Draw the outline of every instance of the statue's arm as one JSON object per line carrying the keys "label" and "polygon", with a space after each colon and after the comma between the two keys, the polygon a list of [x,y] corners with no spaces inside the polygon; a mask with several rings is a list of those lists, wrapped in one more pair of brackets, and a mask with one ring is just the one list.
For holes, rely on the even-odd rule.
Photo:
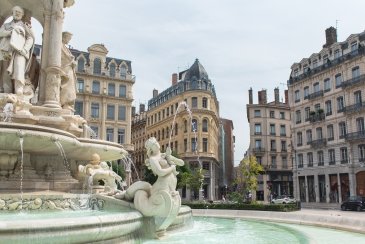
{"label": "statue's arm", "polygon": [[6,29],[5,31],[5,27],[3,24],[0,28],[0,37],[6,37],[11,35],[11,30],[7,31]]}
{"label": "statue's arm", "polygon": [[158,160],[149,158],[151,170],[157,175],[160,176],[164,176],[168,174],[170,174],[175,171],[176,171],[176,169],[175,165],[173,165],[165,169],[162,168],[159,163]]}

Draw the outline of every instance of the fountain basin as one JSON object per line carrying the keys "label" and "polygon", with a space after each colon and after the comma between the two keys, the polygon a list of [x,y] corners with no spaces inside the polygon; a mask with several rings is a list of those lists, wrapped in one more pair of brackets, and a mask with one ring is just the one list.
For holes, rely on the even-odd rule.
{"label": "fountain basin", "polygon": [[102,161],[111,161],[120,159],[123,155],[127,155],[127,151],[123,147],[123,146],[117,143],[107,141],[84,138],[79,138],[69,132],[49,127],[15,123],[0,122],[0,127],[2,128],[0,138],[0,148],[3,150],[20,150],[19,140],[20,136],[24,138],[24,153],[28,153],[46,155],[59,155],[59,150],[54,142],[59,140],[68,158],[78,160],[89,160],[92,153],[98,153]]}
{"label": "fountain basin", "polygon": [[[134,243],[152,237],[151,218],[144,218],[142,214],[133,208],[133,203],[126,202],[109,197],[97,195],[91,197],[103,202],[100,210],[74,210],[68,206],[63,210],[50,210],[42,205],[39,209],[24,211],[14,210],[16,211],[2,210],[0,216],[0,230],[1,242],[8,243],[92,243],[96,242],[109,243]],[[54,192],[35,192],[23,194],[23,201],[25,202],[40,198],[44,202],[49,201],[86,200],[91,196],[83,194],[69,194]],[[183,227],[192,222],[191,208],[183,205],[178,216],[175,221],[168,230],[175,230]],[[18,200],[22,197],[18,194],[0,194],[0,199],[7,200],[11,198]]]}

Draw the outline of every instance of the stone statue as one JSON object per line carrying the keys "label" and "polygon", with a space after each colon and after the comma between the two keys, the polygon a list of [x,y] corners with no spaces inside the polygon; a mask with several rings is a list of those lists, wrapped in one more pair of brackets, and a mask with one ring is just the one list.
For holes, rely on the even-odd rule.
{"label": "stone statue", "polygon": [[157,235],[163,235],[167,227],[171,224],[178,214],[181,204],[181,199],[178,191],[176,191],[177,180],[176,176],[178,173],[176,170],[176,165],[180,166],[184,166],[184,161],[171,155],[171,149],[168,147],[165,153],[160,153],[160,146],[155,137],[151,137],[146,141],[145,146],[147,153],[147,158],[145,162],[146,166],[153,171],[154,174],[158,176],[157,181],[151,186],[149,183],[140,181],[133,184],[124,192],[115,198],[120,198],[129,201],[133,200],[135,208],[141,212],[145,216],[151,216],[155,217],[155,222]]}
{"label": "stone statue", "polygon": [[9,23],[3,24],[0,28],[0,92],[5,93],[15,93],[18,97],[23,97],[23,89],[25,85],[25,77],[30,65],[31,56],[34,46],[34,35],[30,24],[23,21],[24,11],[21,7],[17,6],[12,8],[13,20]]}
{"label": "stone statue", "polygon": [[76,80],[77,80],[75,71],[76,63],[74,57],[66,45],[68,44],[72,37],[72,34],[69,32],[62,32],[62,41],[63,43],[61,53],[61,61],[62,69],[64,73],[61,77],[60,101],[62,108],[67,109],[73,111],[74,104],[76,97]]}
{"label": "stone statue", "polygon": [[91,156],[92,157],[91,161],[86,166],[80,165],[79,166],[79,172],[83,173],[84,174],[88,177],[88,186],[91,187],[94,185],[94,182],[99,182],[97,181],[102,180],[104,183],[104,190],[102,194],[110,195],[114,195],[121,192],[118,190],[118,186],[116,182],[117,181],[121,186],[122,182],[122,178],[118,175],[111,169],[109,167],[107,163],[105,162],[100,162],[100,156],[96,153]]}

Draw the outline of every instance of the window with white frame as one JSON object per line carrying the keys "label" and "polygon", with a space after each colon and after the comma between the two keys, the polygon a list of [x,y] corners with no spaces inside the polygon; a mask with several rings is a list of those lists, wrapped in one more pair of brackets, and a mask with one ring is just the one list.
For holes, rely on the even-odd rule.
{"label": "window with white frame", "polygon": [[307,166],[309,167],[313,167],[313,153],[312,152],[308,152],[307,155]]}
{"label": "window with white frame", "polygon": [[299,102],[300,100],[300,92],[301,91],[297,90],[295,92],[295,102]]}
{"label": "window with white frame", "polygon": [[328,152],[329,164],[331,165],[335,164],[335,149],[329,149]]}
{"label": "window with white frame", "polygon": [[82,79],[77,79],[77,90],[79,93],[83,93],[84,91],[84,80]]}
{"label": "window with white frame", "polygon": [[108,95],[111,96],[115,96],[115,84],[113,83],[109,83],[108,86]]}
{"label": "window with white frame", "polygon": [[365,162],[365,144],[360,144],[362,145],[358,145],[358,157],[360,162]]}
{"label": "window with white frame", "polygon": [[331,100],[329,100],[325,102],[326,116],[327,114],[327,116],[332,114],[332,105]]}
{"label": "window with white frame", "polygon": [[108,141],[112,141],[110,142],[114,141],[114,128],[107,128],[106,131],[106,140]]}
{"label": "window with white frame", "polygon": [[356,78],[360,76],[360,71],[359,66],[357,66],[353,68],[352,71],[352,78]]}
{"label": "window with white frame", "polygon": [[345,147],[341,147],[340,150],[340,157],[341,163],[348,163],[348,155],[347,148]]}
{"label": "window with white frame", "polygon": [[318,166],[323,166],[324,164],[324,156],[323,151],[318,151],[317,154],[317,160]]}
{"label": "window with white frame", "polygon": [[304,88],[304,99],[308,99],[309,95],[309,87],[307,86],[305,87]]}
{"label": "window with white frame", "polygon": [[339,133],[340,139],[344,138],[346,135],[346,123],[344,122],[340,122],[339,125]]}
{"label": "window with white frame", "polygon": [[340,74],[336,74],[335,78],[336,88],[341,86],[343,79],[342,80],[342,75]]}
{"label": "window with white frame", "polygon": [[361,106],[362,105],[362,101],[361,90],[354,92],[354,100],[355,104],[357,104]]}
{"label": "window with white frame", "polygon": [[324,91],[326,92],[331,90],[331,80],[328,78],[324,80]]}
{"label": "window with white frame", "polygon": [[327,128],[327,140],[334,140],[334,132],[333,125],[328,125]]}

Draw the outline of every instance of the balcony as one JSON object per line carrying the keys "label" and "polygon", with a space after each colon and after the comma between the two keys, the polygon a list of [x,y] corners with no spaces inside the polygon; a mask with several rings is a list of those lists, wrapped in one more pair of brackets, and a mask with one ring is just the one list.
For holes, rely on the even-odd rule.
{"label": "balcony", "polygon": [[343,90],[344,89],[358,85],[364,85],[365,83],[365,75],[360,75],[360,76],[353,78],[343,82],[342,82],[341,86]]}
{"label": "balcony", "polygon": [[263,147],[255,147],[257,148],[253,148],[252,151],[254,154],[264,154],[265,150]]}
{"label": "balcony", "polygon": [[288,86],[292,85],[295,83],[307,78],[309,78],[314,75],[319,73],[332,67],[334,67],[346,61],[354,58],[359,57],[365,54],[364,48],[363,47],[359,47],[359,48],[345,55],[339,57],[333,60],[330,60],[326,63],[313,69],[303,73],[304,74],[299,75],[296,77],[291,77],[287,82]]}
{"label": "balcony", "polygon": [[342,110],[346,113],[344,114],[349,114],[365,111],[365,102],[361,102],[363,103],[359,103],[348,106],[347,106]]}
{"label": "balcony", "polygon": [[310,145],[311,145],[312,148],[318,148],[325,147],[327,143],[327,140],[325,138],[321,138],[323,139],[313,140],[307,143]]}
{"label": "balcony", "polygon": [[348,164],[348,159],[341,159],[340,163],[341,161],[341,164]]}
{"label": "balcony", "polygon": [[350,142],[363,141],[365,140],[365,131],[356,131],[358,132],[349,133],[345,135],[345,140]]}
{"label": "balcony", "polygon": [[324,93],[323,90],[322,90],[315,92],[311,94],[309,94],[308,99],[309,100],[315,99],[315,98],[319,97],[323,97]]}
{"label": "balcony", "polygon": [[317,112],[315,113],[311,113],[309,119],[310,123],[313,123],[323,121],[325,118],[325,114],[322,112]]}
{"label": "balcony", "polygon": [[254,132],[254,135],[262,135],[262,134],[261,130],[260,132]]}

